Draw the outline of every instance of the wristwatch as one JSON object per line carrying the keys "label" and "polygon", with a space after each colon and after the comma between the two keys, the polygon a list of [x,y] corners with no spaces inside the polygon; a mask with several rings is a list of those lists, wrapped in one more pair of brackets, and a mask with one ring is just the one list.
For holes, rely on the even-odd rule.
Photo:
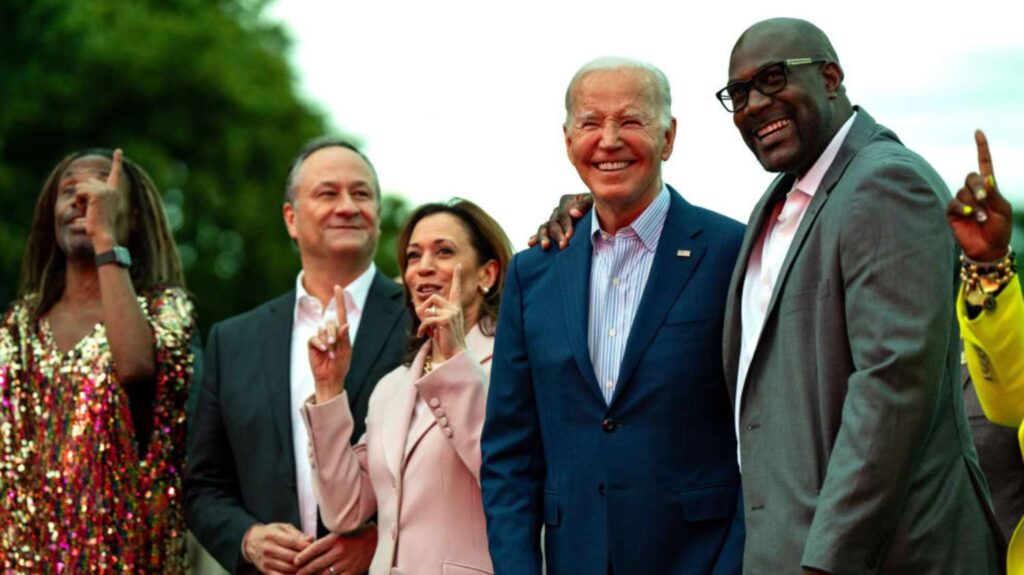
{"label": "wristwatch", "polygon": [[108,264],[113,263],[123,268],[129,268],[132,263],[130,252],[124,246],[115,245],[112,249],[96,255],[95,258],[95,265],[98,267]]}

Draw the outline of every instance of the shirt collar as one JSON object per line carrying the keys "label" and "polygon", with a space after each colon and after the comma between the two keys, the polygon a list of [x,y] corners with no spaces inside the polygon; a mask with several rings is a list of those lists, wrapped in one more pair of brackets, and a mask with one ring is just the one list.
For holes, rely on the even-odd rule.
{"label": "shirt collar", "polygon": [[807,172],[794,182],[793,189],[797,189],[813,197],[819,187],[822,180],[834,161],[842,144],[851,128],[857,114],[855,111],[835,135],[827,147]]}
{"label": "shirt collar", "polygon": [[[343,289],[350,309],[354,306],[354,311],[361,313],[365,306],[366,301],[376,270],[375,265],[372,261],[368,268],[347,286]],[[296,314],[303,301],[319,301],[306,290],[303,284],[304,271],[300,271],[296,279]],[[329,303],[325,314],[335,309],[334,297],[332,297]]]}
{"label": "shirt collar", "polygon": [[[616,236],[626,230],[630,230],[639,237],[644,246],[650,251],[656,251],[658,241],[660,237],[660,233],[667,215],[670,199],[667,185],[663,183],[660,192],[647,208],[627,227],[618,231]],[[598,221],[597,213],[593,213],[591,220],[591,240],[592,244],[598,240],[603,232]]]}

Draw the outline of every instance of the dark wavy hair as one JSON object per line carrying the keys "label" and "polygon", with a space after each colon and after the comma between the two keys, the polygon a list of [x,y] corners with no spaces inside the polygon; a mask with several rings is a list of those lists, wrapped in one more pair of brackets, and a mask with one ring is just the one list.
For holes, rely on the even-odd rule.
{"label": "dark wavy hair", "polygon": [[[128,180],[129,236],[125,247],[130,251],[133,263],[130,272],[135,291],[140,294],[167,287],[186,287],[179,255],[166,217],[158,188],[144,170],[128,158],[123,156],[122,168]],[[73,161],[86,156],[101,156],[112,160],[112,149],[90,148],[74,152],[63,158],[51,172],[44,184],[37,200],[23,260],[19,294],[27,304],[32,318],[37,319],[46,312],[60,299],[65,287],[66,256],[57,244],[54,210],[62,175]]]}
{"label": "dark wavy hair", "polygon": [[[413,230],[422,219],[435,214],[450,214],[464,225],[477,258],[478,265],[494,259],[498,264],[498,272],[495,283],[483,298],[478,323],[483,334],[494,336],[506,273],[513,253],[510,241],[504,231],[496,221],[481,208],[468,200],[455,198],[448,202],[438,202],[421,205],[408,216],[397,238],[397,256],[403,280],[408,264],[406,252]],[[403,281],[403,285],[412,323],[406,366],[410,365],[414,357],[427,338],[415,336],[420,324],[409,288]]]}

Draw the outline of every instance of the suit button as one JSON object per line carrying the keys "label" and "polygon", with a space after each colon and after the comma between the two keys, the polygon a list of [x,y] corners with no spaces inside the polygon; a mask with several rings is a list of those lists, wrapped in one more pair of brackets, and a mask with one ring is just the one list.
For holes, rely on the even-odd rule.
{"label": "suit button", "polygon": [[759,427],[760,425],[756,423],[754,423],[746,425],[746,430],[751,431],[749,430],[753,430]]}
{"label": "suit button", "polygon": [[600,495],[604,496],[606,492],[606,487],[604,482],[600,482],[598,485],[598,491]]}
{"label": "suit button", "polygon": [[610,433],[614,431],[619,426],[612,418],[608,418],[602,421],[602,429],[606,432]]}
{"label": "suit button", "polygon": [[429,403],[431,407],[437,407],[441,404],[439,399],[435,397],[430,399]]}

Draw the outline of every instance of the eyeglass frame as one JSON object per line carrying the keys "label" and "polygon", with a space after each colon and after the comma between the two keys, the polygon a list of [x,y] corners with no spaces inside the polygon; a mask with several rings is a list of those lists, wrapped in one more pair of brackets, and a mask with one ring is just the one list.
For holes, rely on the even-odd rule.
{"label": "eyeglass frame", "polygon": [[[716,92],[715,95],[727,112],[734,113],[741,111],[748,105],[750,90],[756,90],[764,96],[771,96],[780,92],[788,85],[788,75],[790,68],[804,65],[828,63],[829,59],[804,57],[787,59],[769,63],[759,68],[749,80],[733,82]],[[755,85],[755,81],[762,72],[782,64],[784,81],[778,89],[768,92],[764,91]],[[728,94],[729,89],[744,85],[747,98],[742,105],[734,109],[729,109],[729,103],[734,100]]]}

